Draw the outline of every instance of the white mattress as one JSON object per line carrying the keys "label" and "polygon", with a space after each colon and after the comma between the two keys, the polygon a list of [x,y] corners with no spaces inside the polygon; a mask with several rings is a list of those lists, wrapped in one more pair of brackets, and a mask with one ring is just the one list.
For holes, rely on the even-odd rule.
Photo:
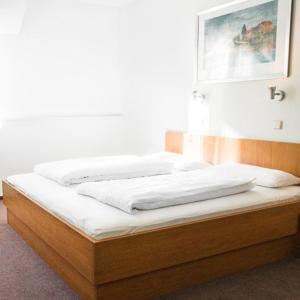
{"label": "white mattress", "polygon": [[34,201],[47,208],[53,213],[67,221],[91,237],[98,240],[109,237],[117,236],[172,225],[224,215],[228,213],[245,211],[256,208],[269,206],[281,203],[286,203],[293,202],[300,199],[300,186],[294,186],[275,189],[259,187],[255,188],[251,191],[235,195],[204,201],[146,211],[140,211],[134,215],[130,215],[110,206],[103,204],[92,198],[76,194],[76,185],[70,187],[66,187],[33,173],[28,174],[16,175],[8,178],[8,182],[27,195]]}

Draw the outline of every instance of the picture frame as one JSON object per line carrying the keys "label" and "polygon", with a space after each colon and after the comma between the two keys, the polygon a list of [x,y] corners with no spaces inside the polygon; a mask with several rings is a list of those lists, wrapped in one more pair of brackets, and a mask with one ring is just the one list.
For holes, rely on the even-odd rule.
{"label": "picture frame", "polygon": [[197,13],[198,20],[197,45],[197,82],[221,82],[240,81],[257,80],[288,77],[289,73],[289,56],[292,10],[293,0],[240,0],[232,2]]}

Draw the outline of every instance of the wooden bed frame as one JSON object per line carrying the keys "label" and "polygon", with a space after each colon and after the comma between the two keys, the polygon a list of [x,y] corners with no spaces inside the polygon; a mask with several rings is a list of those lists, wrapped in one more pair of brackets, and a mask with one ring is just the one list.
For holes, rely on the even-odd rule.
{"label": "wooden bed frame", "polygon": [[[297,254],[300,247],[299,226],[300,203],[297,199],[290,203],[270,205],[266,208],[254,209],[237,213],[231,213],[221,217],[211,217],[204,220],[112,238],[108,238],[98,241],[91,238],[68,223],[37,204],[4,180],[3,184],[4,202],[8,210],[8,222],[49,265],[84,299],[146,299],[171,292],[177,289],[184,288],[222,276],[249,269]],[[167,132],[166,137],[166,150],[181,153],[189,148],[201,152],[208,161],[218,163],[229,159],[261,166],[274,167],[300,176],[300,144],[280,143],[276,142],[210,137],[191,136],[178,132]]]}

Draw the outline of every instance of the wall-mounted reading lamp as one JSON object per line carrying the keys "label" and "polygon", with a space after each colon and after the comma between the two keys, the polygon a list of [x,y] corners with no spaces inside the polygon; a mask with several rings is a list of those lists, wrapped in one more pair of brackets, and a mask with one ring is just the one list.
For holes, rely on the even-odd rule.
{"label": "wall-mounted reading lamp", "polygon": [[193,100],[197,101],[201,101],[202,103],[206,103],[207,101],[206,99],[206,95],[202,93],[198,90],[194,90],[193,93]]}
{"label": "wall-mounted reading lamp", "polygon": [[270,91],[271,100],[282,101],[284,100],[286,95],[284,91],[280,90],[277,90],[276,86],[271,86],[269,87]]}

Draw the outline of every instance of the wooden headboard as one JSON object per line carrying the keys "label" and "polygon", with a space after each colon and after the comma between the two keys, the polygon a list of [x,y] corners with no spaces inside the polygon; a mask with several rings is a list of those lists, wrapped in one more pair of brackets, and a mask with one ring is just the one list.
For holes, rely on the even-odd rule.
{"label": "wooden headboard", "polygon": [[297,176],[300,176],[300,144],[292,143],[265,141],[261,140],[241,139],[221,137],[211,136],[203,136],[191,135],[180,132],[167,132],[165,146],[166,151],[178,153],[183,153],[195,157],[199,157],[213,164],[219,164],[227,161],[231,161],[277,169],[288,172]]}

